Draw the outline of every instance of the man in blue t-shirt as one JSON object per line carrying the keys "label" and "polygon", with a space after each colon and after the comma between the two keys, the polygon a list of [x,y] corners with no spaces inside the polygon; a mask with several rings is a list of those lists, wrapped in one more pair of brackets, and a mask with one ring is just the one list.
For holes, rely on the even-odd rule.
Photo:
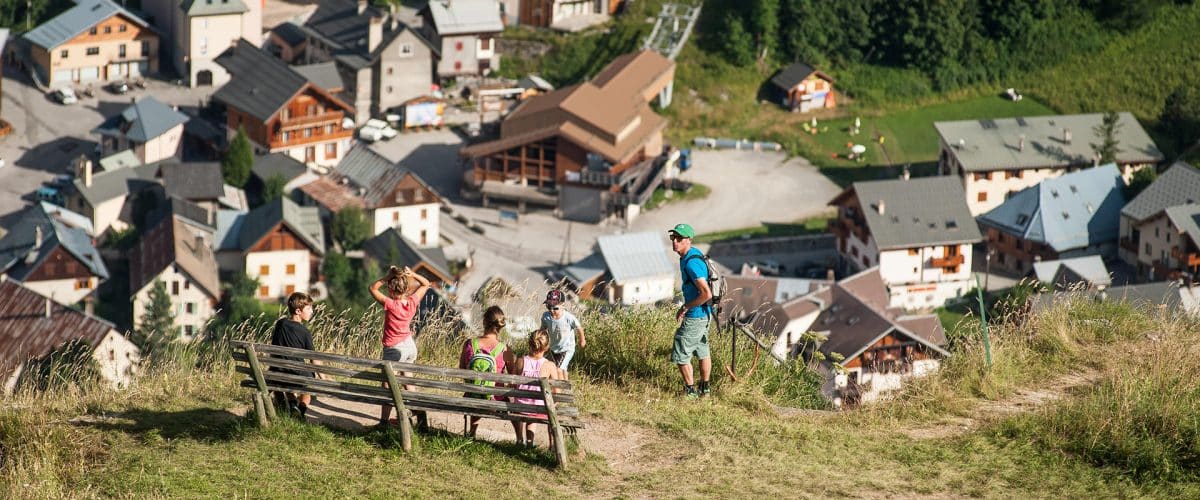
{"label": "man in blue t-shirt", "polygon": [[[680,256],[680,269],[682,277],[681,289],[684,299],[684,303],[677,312],[676,317],[681,323],[675,334],[671,358],[674,363],[678,365],[685,385],[685,396],[690,399],[708,395],[711,369],[710,349],[708,343],[708,331],[711,308],[709,302],[712,297],[708,284],[708,266],[701,251],[692,247],[692,240],[696,233],[689,224],[679,224],[668,231],[673,251]],[[691,361],[693,354],[700,360],[700,380],[698,388],[694,383]]]}

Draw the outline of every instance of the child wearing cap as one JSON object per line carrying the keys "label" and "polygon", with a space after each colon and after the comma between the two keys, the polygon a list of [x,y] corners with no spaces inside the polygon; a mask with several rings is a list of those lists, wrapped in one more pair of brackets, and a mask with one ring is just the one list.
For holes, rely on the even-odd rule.
{"label": "child wearing cap", "polygon": [[[583,328],[577,318],[571,313],[562,308],[565,299],[564,295],[559,289],[549,290],[545,302],[547,310],[541,317],[541,327],[549,333],[550,339],[550,348],[548,356],[560,369],[566,379],[570,361],[574,355],[576,347],[582,348],[586,346],[586,340]],[[578,344],[575,342],[578,335]]]}

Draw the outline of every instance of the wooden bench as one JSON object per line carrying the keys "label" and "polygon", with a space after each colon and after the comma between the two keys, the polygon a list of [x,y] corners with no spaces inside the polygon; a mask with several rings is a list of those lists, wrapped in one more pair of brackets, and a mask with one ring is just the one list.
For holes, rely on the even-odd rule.
{"label": "wooden bench", "polygon": [[[575,430],[584,427],[569,381],[476,372],[469,370],[344,356],[328,353],[239,341],[235,341],[233,353],[237,372],[249,375],[240,385],[254,389],[252,401],[260,425],[266,427],[277,415],[269,394],[273,391],[309,394],[371,404],[394,405],[398,412],[402,449],[411,451],[411,425],[408,418],[413,410],[435,411],[520,422],[547,424],[554,439],[554,453],[560,467],[566,466],[567,456],[564,435],[575,440]],[[490,396],[518,397],[543,401],[545,406],[493,400]],[[271,367],[318,373],[330,376],[328,380],[269,370]],[[480,380],[495,382],[496,386],[482,386],[467,381]],[[521,390],[518,385],[536,386],[538,390]],[[405,390],[406,384],[423,390]],[[314,366],[312,359],[325,364]],[[381,382],[388,382],[389,388],[382,387]],[[469,397],[464,394],[488,397]]]}

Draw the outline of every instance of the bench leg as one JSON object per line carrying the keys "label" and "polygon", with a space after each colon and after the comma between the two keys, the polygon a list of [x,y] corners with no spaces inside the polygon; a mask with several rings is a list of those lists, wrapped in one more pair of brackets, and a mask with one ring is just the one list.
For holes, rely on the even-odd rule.
{"label": "bench leg", "polygon": [[270,420],[274,421],[278,419],[276,409],[272,398],[268,392],[259,392],[259,396],[262,400],[266,409],[266,413]]}
{"label": "bench leg", "polygon": [[269,402],[265,402],[261,392],[255,392],[252,396],[252,400],[257,418],[258,424],[260,428],[265,428],[269,427],[269,422],[265,408],[271,404]]}

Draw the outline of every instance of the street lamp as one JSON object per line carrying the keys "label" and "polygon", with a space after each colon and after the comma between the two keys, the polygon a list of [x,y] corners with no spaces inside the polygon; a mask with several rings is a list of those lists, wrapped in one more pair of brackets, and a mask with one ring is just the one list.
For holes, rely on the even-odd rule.
{"label": "street lamp", "polygon": [[987,248],[985,251],[985,268],[984,287],[984,291],[988,291],[988,287],[990,275],[990,262],[992,257],[996,250],[992,248]]}

